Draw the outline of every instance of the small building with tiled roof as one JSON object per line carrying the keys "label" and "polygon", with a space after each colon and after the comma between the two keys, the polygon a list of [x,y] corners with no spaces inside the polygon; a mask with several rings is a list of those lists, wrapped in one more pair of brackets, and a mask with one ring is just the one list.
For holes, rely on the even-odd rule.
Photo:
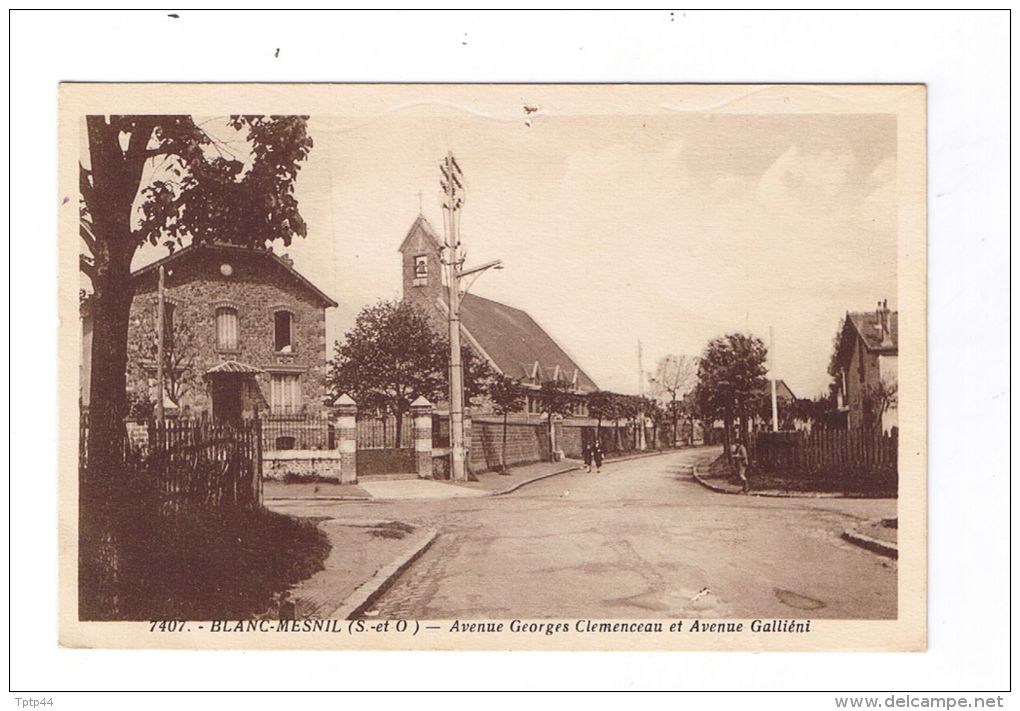
{"label": "small building with tiled roof", "polygon": [[[191,245],[132,273],[134,293],[129,319],[127,387],[131,402],[154,402],[158,396],[156,351],[159,269],[164,269],[164,408],[172,414],[192,417],[206,415],[228,421],[261,412],[266,415],[297,416],[320,411],[324,402],[326,369],[325,310],[338,304],[294,268],[290,259],[269,249],[254,249],[224,244]],[[87,313],[83,315],[85,362],[90,357],[91,325]],[[82,403],[89,404],[88,382],[83,382]]]}
{"label": "small building with tiled roof", "polygon": [[[837,382],[836,394],[838,407],[847,413],[848,427],[855,429],[870,425],[869,402],[874,400],[880,391],[895,392],[898,376],[898,312],[889,310],[887,301],[882,301],[872,312],[846,312],[831,363]],[[882,430],[888,431],[899,424],[895,400],[884,412],[880,413]]]}
{"label": "small building with tiled roof", "polygon": [[[461,300],[461,326],[464,340],[478,356],[484,359],[494,371],[520,380],[531,389],[538,390],[543,382],[556,380],[568,384],[579,396],[576,414],[585,414],[583,395],[597,390],[598,386],[558,342],[525,311],[496,301],[467,293]],[[442,244],[433,227],[424,216],[419,215],[410,228],[399,248],[402,258],[404,299],[421,307],[440,330],[446,328],[448,299],[443,281]],[[538,412],[537,399],[529,397],[527,406],[530,412]]]}

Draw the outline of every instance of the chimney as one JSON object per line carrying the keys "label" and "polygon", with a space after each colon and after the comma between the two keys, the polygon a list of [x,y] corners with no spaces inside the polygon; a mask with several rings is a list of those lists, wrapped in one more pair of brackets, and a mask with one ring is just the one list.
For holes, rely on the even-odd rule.
{"label": "chimney", "polygon": [[280,259],[290,267],[293,268],[293,259],[286,253],[278,255]]}
{"label": "chimney", "polygon": [[891,347],[893,343],[891,336],[890,311],[889,312],[887,298],[878,304],[877,314],[878,326],[880,330],[882,347]]}

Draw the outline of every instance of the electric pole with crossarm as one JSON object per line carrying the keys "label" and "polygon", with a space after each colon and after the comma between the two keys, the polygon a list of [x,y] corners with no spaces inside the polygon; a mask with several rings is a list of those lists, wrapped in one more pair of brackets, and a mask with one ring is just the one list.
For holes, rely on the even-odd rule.
{"label": "electric pole with crossarm", "polygon": [[448,298],[448,317],[450,352],[449,383],[451,454],[451,479],[464,482],[468,479],[465,455],[463,368],[460,332],[460,280],[465,276],[478,274],[490,268],[502,269],[501,261],[497,260],[469,269],[464,269],[460,235],[460,211],[464,203],[464,187],[463,174],[451,150],[440,164],[442,176],[440,183],[443,192],[444,238],[444,257],[443,262],[447,276]]}

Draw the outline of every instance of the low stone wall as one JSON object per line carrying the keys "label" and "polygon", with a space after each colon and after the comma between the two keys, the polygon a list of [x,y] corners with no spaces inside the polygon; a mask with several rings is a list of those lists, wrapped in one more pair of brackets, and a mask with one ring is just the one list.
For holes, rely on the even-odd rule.
{"label": "low stone wall", "polygon": [[321,450],[282,450],[262,453],[263,479],[281,480],[309,478],[317,478],[343,481],[343,475],[341,453]]}

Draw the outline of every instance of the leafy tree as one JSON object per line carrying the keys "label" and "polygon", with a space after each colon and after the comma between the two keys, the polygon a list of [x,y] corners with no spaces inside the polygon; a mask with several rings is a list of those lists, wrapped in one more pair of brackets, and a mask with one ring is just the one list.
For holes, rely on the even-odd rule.
{"label": "leafy tree", "polygon": [[897,406],[898,400],[898,385],[896,381],[882,379],[878,383],[867,386],[864,390],[862,401],[865,428],[881,431],[882,425],[882,416],[890,409]]}
{"label": "leafy tree", "polygon": [[669,416],[664,406],[657,400],[653,398],[645,398],[644,409],[644,413],[652,422],[652,448],[658,449],[659,441],[659,435],[662,425],[666,424],[669,420]]}
{"label": "leafy tree", "polygon": [[766,368],[767,348],[758,337],[737,333],[713,339],[707,345],[699,363],[698,374],[699,385],[696,391],[699,411],[706,417],[724,419],[724,442],[728,459],[731,451],[730,431],[734,418],[739,419],[741,438],[746,436],[748,416],[752,413],[761,391],[766,385]]}
{"label": "leafy tree", "polygon": [[567,385],[561,381],[551,380],[542,383],[538,397],[542,411],[547,415],[549,432],[550,444],[554,445],[554,416],[558,415],[562,416],[570,413],[575,397],[570,391]]}
{"label": "leafy tree", "polygon": [[672,419],[672,432],[673,446],[676,446],[678,437],[677,426],[682,408],[678,406],[684,396],[693,389],[697,381],[697,359],[686,355],[668,355],[659,360],[655,370],[650,379],[653,395],[662,399],[668,398],[668,410]]}
{"label": "leafy tree", "polygon": [[506,462],[506,445],[509,414],[520,410],[525,406],[527,389],[519,380],[500,373],[492,377],[487,386],[487,394],[497,413],[501,414],[503,418],[501,453],[501,472],[505,474],[508,470]]}
{"label": "leafy tree", "polygon": [[[434,402],[445,399],[448,391],[449,343],[431,328],[427,315],[418,307],[406,301],[385,301],[364,308],[357,317],[354,328],[346,333],[342,342],[336,341],[327,376],[327,385],[333,399],[346,391],[358,404],[360,413],[367,414],[374,412],[392,414],[396,417],[396,441],[401,442],[402,420],[411,403],[420,396]],[[462,351],[465,393],[468,398],[477,397],[484,393],[484,383],[491,371],[466,346]]]}
{"label": "leafy tree", "polygon": [[601,442],[601,427],[604,420],[613,419],[616,411],[614,402],[615,394],[608,391],[598,390],[587,395],[587,404],[589,416],[597,420],[596,436]]}
{"label": "leafy tree", "polygon": [[89,444],[90,464],[98,473],[116,471],[115,448],[109,443],[119,441],[126,407],[127,330],[132,299],[131,262],[138,248],[146,243],[174,248],[190,238],[193,243],[220,241],[256,248],[280,239],[285,243],[308,232],[293,192],[296,176],[313,143],[306,131],[307,117],[231,116],[220,121],[230,143],[206,130],[213,121],[199,122],[190,116],[156,115],[88,115],[84,121],[88,153],[79,164],[80,236],[86,248],[79,260],[81,270],[91,283],[93,326]]}

